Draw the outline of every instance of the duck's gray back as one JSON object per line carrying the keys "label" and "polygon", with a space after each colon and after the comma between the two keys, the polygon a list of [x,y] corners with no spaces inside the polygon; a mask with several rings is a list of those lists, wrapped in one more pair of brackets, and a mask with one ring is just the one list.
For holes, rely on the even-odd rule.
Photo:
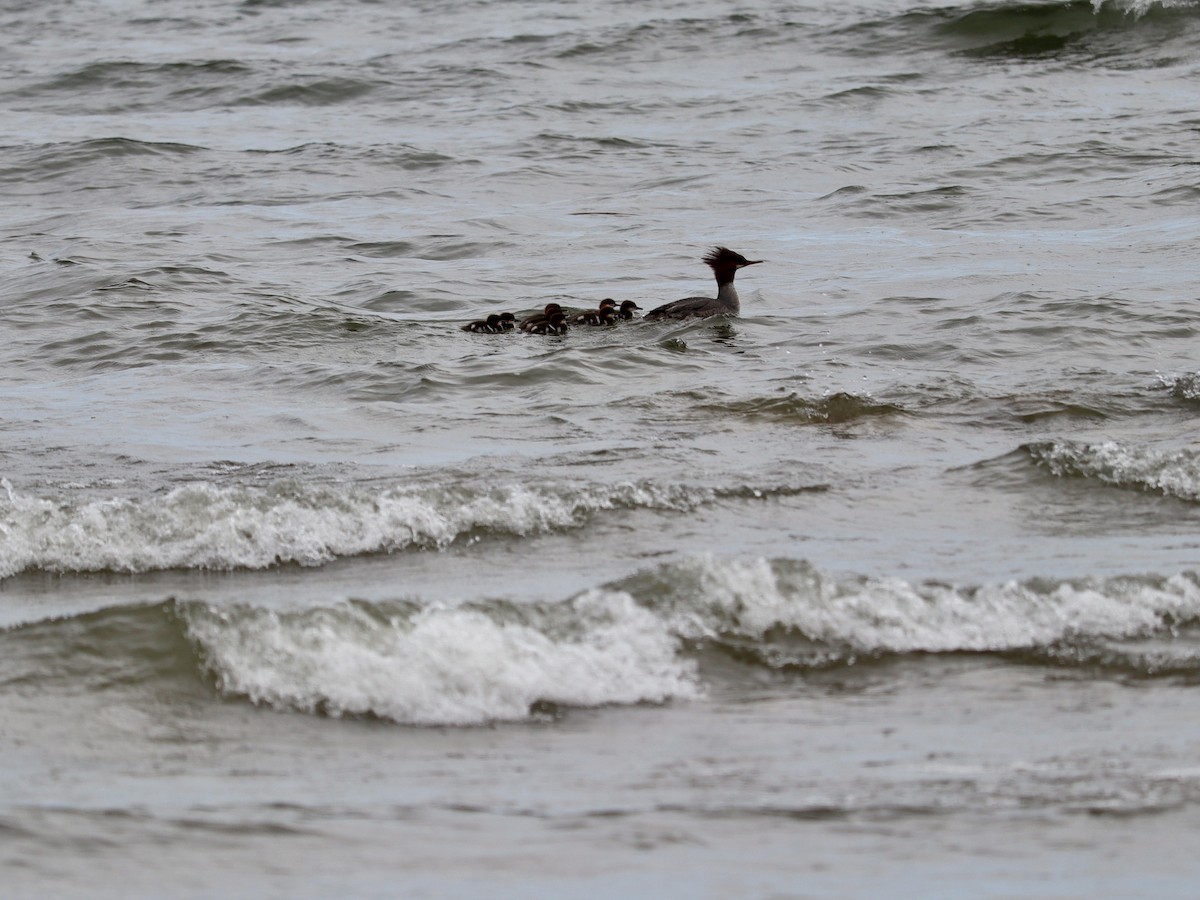
{"label": "duck's gray back", "polygon": [[727,295],[732,292],[732,298],[691,297],[671,302],[656,308],[645,314],[644,319],[651,321],[668,318],[704,317],[716,315],[738,315],[740,311],[740,304],[735,292],[721,291]]}

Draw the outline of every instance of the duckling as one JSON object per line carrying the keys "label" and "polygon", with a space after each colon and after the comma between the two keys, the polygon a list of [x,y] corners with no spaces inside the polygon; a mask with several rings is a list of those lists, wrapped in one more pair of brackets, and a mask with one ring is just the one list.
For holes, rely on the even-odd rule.
{"label": "duckling", "polygon": [[643,309],[633,301],[626,300],[621,302],[619,309],[617,312],[618,317],[623,320],[631,320],[634,316],[634,311]]}
{"label": "duckling", "polygon": [[574,316],[571,320],[572,324],[598,326],[612,323],[606,320],[606,313],[615,311],[616,301],[609,297],[601,301],[597,309],[583,311]]}
{"label": "duckling", "polygon": [[571,317],[570,323],[574,325],[599,325],[600,310],[586,310]]}
{"label": "duckling", "polygon": [[531,331],[534,327],[547,321],[556,313],[562,313],[562,307],[556,303],[548,303],[544,308],[543,312],[534,314],[521,321],[519,326],[522,331]]}
{"label": "duckling", "polygon": [[491,314],[484,320],[477,320],[461,326],[461,330],[473,333],[493,334],[503,330],[501,315],[495,314]]}
{"label": "duckling", "polygon": [[532,324],[527,328],[523,322],[522,328],[529,333],[536,334],[564,334],[568,331],[569,327],[566,315],[560,309],[542,320]]}

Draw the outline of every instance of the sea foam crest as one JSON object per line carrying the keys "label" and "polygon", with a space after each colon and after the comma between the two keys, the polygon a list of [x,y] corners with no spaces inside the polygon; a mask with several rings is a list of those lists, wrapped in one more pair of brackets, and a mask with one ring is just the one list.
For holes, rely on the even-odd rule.
{"label": "sea foam crest", "polygon": [[1175,398],[1192,403],[1200,401],[1200,372],[1174,377],[1169,381],[1164,378],[1160,379],[1165,387],[1169,389]]}
{"label": "sea foam crest", "polygon": [[472,486],[373,487],[282,481],[266,486],[220,486],[209,483],[187,484],[159,494],[137,497],[76,498],[69,496],[50,499],[24,495],[0,479],[0,578],[31,569],[59,572],[119,571],[133,573],[175,568],[258,569],[282,563],[316,566],[340,557],[421,547],[443,547],[469,534],[527,535],[580,527],[595,512],[623,508],[689,510],[713,500],[718,493],[709,487],[647,482],[607,484],[559,484]]}
{"label": "sea foam crest", "polygon": [[1190,450],[1165,451],[1148,448],[1131,447],[1115,442],[1089,443],[1050,442],[1030,445],[1026,449],[1035,462],[1057,476],[1089,478],[1111,486],[1139,489],[1189,501],[1200,501],[1200,453]]}
{"label": "sea foam crest", "polygon": [[182,606],[188,632],[222,691],[278,708],[340,716],[368,714],[407,724],[467,725],[527,718],[536,704],[593,706],[696,697],[695,664],[677,654],[677,642],[659,619],[621,592],[587,593],[564,604],[520,609],[510,604],[392,610],[353,603],[288,613],[246,607],[216,608],[197,603]]}
{"label": "sea foam crest", "polygon": [[[883,578],[831,578],[799,560],[727,560],[699,557],[657,568],[557,603],[472,602],[455,605],[348,602],[304,610],[273,610],[245,605],[178,604],[187,633],[222,692],[276,708],[331,715],[371,715],[407,724],[465,725],[529,718],[540,704],[585,707],[703,697],[704,647],[722,648],[755,665],[804,668],[851,664],[864,656],[911,653],[1037,651],[1053,655],[1061,649],[1082,648],[1085,663],[1098,642],[1160,636],[1200,623],[1200,582],[1195,575],[1001,583],[967,587]],[[1142,664],[1118,647],[1109,656],[1135,668]]]}
{"label": "sea foam crest", "polygon": [[800,663],[825,662],[863,653],[987,652],[1042,648],[1067,640],[1141,636],[1200,618],[1200,586],[1194,576],[1180,575],[1162,579],[1137,577],[1055,582],[1010,582],[964,587],[933,582],[915,583],[900,579],[855,578],[829,579],[804,561],[778,560],[721,561],[701,557],[673,567],[656,602],[656,609],[671,622],[671,631],[690,640],[732,641],[741,649],[757,646],[767,661]]}
{"label": "sea foam crest", "polygon": [[1156,7],[1163,9],[1188,9],[1200,6],[1199,0],[1092,0],[1093,11],[1098,14],[1105,5],[1109,5],[1126,13],[1130,13],[1137,17],[1144,15]]}

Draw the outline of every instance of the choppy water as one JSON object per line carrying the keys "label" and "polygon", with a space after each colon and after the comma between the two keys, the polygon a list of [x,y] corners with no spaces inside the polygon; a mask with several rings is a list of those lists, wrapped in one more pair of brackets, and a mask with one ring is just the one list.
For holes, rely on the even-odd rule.
{"label": "choppy water", "polygon": [[[6,896],[882,896],[1191,896],[1197,873],[1188,837],[1200,821],[1196,683],[1200,680],[1200,371],[1197,363],[1200,3],[1152,2],[698,4],[230,2],[2,5],[0,180],[3,277],[0,281],[0,845]],[[645,308],[713,287],[698,257],[716,243],[768,261],[739,275],[740,319],[575,330],[565,336],[465,335],[457,326],[488,312],[633,298]]]}

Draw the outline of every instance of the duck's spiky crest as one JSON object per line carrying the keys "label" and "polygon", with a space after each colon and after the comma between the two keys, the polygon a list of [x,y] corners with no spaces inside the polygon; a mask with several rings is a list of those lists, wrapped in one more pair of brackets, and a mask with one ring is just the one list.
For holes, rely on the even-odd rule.
{"label": "duck's spiky crest", "polygon": [[701,260],[714,269],[720,266],[731,266],[735,268],[750,262],[744,257],[724,246],[715,246]]}

